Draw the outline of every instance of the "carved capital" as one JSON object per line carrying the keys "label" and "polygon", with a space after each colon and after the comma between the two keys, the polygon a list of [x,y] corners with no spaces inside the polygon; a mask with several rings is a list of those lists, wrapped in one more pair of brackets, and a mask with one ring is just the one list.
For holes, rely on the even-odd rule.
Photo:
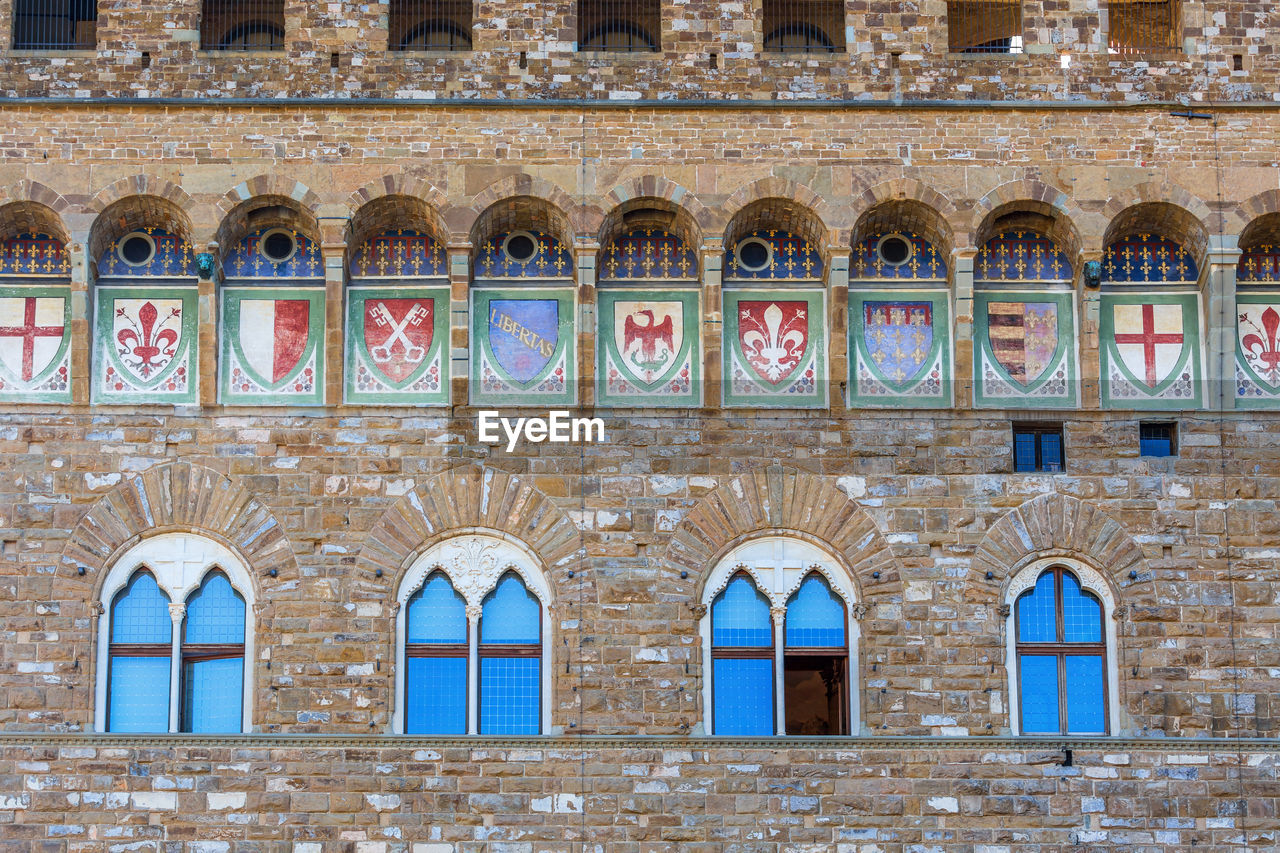
{"label": "carved capital", "polygon": [[700,619],[706,616],[708,609],[707,605],[699,603],[697,604],[690,604],[689,607],[695,618]]}
{"label": "carved capital", "polygon": [[105,613],[105,606],[102,601],[96,600],[92,603],[91,607],[93,614],[100,616]]}
{"label": "carved capital", "polygon": [[186,607],[184,603],[170,603],[168,606],[171,618],[171,619],[175,624],[181,622],[185,615]]}
{"label": "carved capital", "polygon": [[465,609],[467,620],[473,626],[478,625],[482,614],[482,604],[466,604]]}
{"label": "carved capital", "polygon": [[786,606],[774,604],[770,609],[771,616],[773,621],[776,626],[780,627],[784,624],[786,615]]}

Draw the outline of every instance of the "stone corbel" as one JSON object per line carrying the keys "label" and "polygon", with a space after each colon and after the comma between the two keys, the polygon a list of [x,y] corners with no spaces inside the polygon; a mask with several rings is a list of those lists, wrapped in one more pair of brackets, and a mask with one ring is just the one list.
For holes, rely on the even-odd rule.
{"label": "stone corbel", "polygon": [[1002,603],[998,606],[997,611],[998,615],[1002,618],[1006,618],[1010,616],[1012,611],[1011,605],[1007,603]]}

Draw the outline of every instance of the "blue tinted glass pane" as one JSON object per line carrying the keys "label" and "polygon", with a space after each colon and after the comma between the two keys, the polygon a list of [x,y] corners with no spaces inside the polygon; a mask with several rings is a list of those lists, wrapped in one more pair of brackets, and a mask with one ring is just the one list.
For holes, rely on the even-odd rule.
{"label": "blue tinted glass pane", "polygon": [[111,643],[171,643],[172,622],[168,607],[169,601],[148,572],[138,572],[116,599],[112,607]]}
{"label": "blue tinted glass pane", "polygon": [[467,643],[467,624],[464,599],[454,590],[446,576],[437,573],[431,576],[423,587],[409,600],[406,621],[406,640],[410,643]]}
{"label": "blue tinted glass pane", "polygon": [[183,669],[182,731],[200,733],[239,733],[242,727],[243,657],[185,662]]}
{"label": "blue tinted glass pane", "polygon": [[812,575],[806,578],[788,603],[785,624],[785,642],[787,647],[818,646],[832,647],[845,645],[845,610],[842,600],[832,592],[824,579]]}
{"label": "blue tinted glass pane", "polygon": [[1018,642],[1057,642],[1056,612],[1054,575],[1050,570],[1039,576],[1033,590],[1021,596],[1017,601]]}
{"label": "blue tinted glass pane", "polygon": [[1148,457],[1167,457],[1172,456],[1172,442],[1168,437],[1156,438],[1144,438],[1140,438],[1140,455]]}
{"label": "blue tinted glass pane", "polygon": [[211,574],[188,602],[185,620],[185,643],[245,643],[245,603],[223,574]]}
{"label": "blue tinted glass pane", "polygon": [[1065,658],[1068,729],[1069,733],[1088,734],[1105,734],[1105,710],[1103,672],[1103,661],[1101,656],[1071,656]]}
{"label": "blue tinted glass pane", "polygon": [[1022,732],[1027,734],[1048,733],[1060,733],[1059,705],[1058,665],[1056,656],[1044,656],[1022,655],[1019,662],[1020,674],[1020,689],[1022,720]]}
{"label": "blue tinted glass pane", "polygon": [[539,602],[525,587],[520,579],[513,573],[504,576],[483,603],[480,630],[480,643],[537,643],[540,639],[540,626],[541,616]]}
{"label": "blue tinted glass pane", "polygon": [[1033,472],[1037,470],[1035,453],[1036,435],[1031,433],[1023,433],[1014,435],[1015,471],[1020,472]]}
{"label": "blue tinted glass pane", "polygon": [[1061,437],[1056,434],[1040,434],[1041,448],[1041,470],[1048,472],[1059,472],[1063,470],[1062,461],[1062,446]]}
{"label": "blue tinted glass pane", "polygon": [[715,600],[712,607],[712,646],[733,647],[746,647],[769,646],[772,642],[770,609],[768,601],[747,577],[739,576],[732,579],[726,588]]}
{"label": "blue tinted glass pane", "polygon": [[1063,572],[1063,604],[1064,642],[1102,642],[1101,614],[1100,603],[1093,597],[1083,592],[1078,581],[1073,575]]}
{"label": "blue tinted glass pane", "polygon": [[114,732],[167,732],[169,728],[168,714],[170,682],[170,657],[123,657],[115,656],[110,660],[110,693],[108,705],[108,730]]}
{"label": "blue tinted glass pane", "polygon": [[462,657],[416,658],[407,658],[406,674],[405,731],[410,734],[466,734],[467,659]]}
{"label": "blue tinted glass pane", "polygon": [[512,735],[540,733],[539,658],[510,658],[495,657],[480,659],[480,698],[479,729],[482,734]]}
{"label": "blue tinted glass pane", "polygon": [[713,664],[713,720],[714,734],[725,736],[753,736],[774,734],[773,706],[774,685],[773,680],[773,661],[769,659],[714,659]]}

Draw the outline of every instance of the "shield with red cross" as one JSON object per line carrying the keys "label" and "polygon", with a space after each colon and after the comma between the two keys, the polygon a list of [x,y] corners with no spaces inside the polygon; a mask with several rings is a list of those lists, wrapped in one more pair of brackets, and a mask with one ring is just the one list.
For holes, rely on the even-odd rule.
{"label": "shield with red cross", "polygon": [[1179,304],[1147,304],[1118,304],[1114,306],[1114,343],[1123,370],[1135,381],[1154,389],[1170,377],[1183,361],[1183,350],[1187,343],[1185,339],[1183,306]]}
{"label": "shield with red cross", "polygon": [[14,385],[35,386],[41,383],[61,364],[68,331],[66,298],[60,296],[6,295],[0,298],[0,367]]}

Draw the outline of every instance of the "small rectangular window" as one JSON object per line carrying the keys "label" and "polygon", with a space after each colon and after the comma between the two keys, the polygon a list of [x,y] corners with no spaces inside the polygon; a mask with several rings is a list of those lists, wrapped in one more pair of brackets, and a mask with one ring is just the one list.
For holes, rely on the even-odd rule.
{"label": "small rectangular window", "polygon": [[843,0],[763,0],[763,48],[767,52],[810,53],[832,53],[845,50],[845,12]]}
{"label": "small rectangular window", "polygon": [[1060,473],[1065,470],[1065,458],[1061,424],[1014,424],[1013,431],[1014,472],[1031,472]]}
{"label": "small rectangular window", "polygon": [[1019,54],[1023,52],[1022,0],[951,0],[947,4],[948,45],[951,53],[990,53]]}
{"label": "small rectangular window", "polygon": [[204,0],[202,8],[201,29],[201,47],[205,50],[282,50],[284,46],[285,23],[284,16],[284,0]]}
{"label": "small rectangular window", "polygon": [[578,49],[584,51],[659,52],[661,45],[661,0],[578,0]]}
{"label": "small rectangular window", "polygon": [[1108,45],[1110,53],[1141,55],[1163,55],[1174,54],[1180,51],[1182,35],[1181,0],[1109,0],[1107,8],[1109,20]]}
{"label": "small rectangular window", "polygon": [[1142,422],[1140,426],[1140,455],[1144,457],[1168,457],[1177,455],[1176,438],[1176,424],[1169,422]]}
{"label": "small rectangular window", "polygon": [[394,51],[419,51],[423,50],[466,51],[472,49],[473,3],[468,0],[391,0],[389,20],[389,48]]}
{"label": "small rectangular window", "polygon": [[13,21],[13,48],[18,49],[59,50],[92,50],[96,48],[97,0],[15,0]]}

